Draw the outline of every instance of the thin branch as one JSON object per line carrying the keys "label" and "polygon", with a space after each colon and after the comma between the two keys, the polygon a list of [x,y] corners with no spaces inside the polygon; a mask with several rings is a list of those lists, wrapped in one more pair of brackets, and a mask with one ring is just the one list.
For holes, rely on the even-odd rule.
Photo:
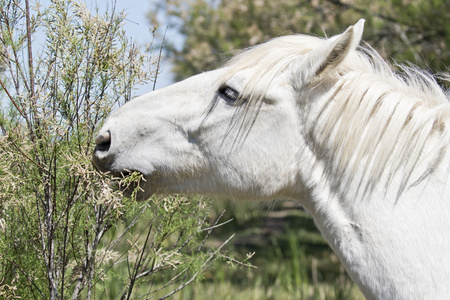
{"label": "thin branch", "polygon": [[230,219],[226,221],[216,225],[214,225],[210,227],[201,229],[203,231],[208,231],[206,230],[210,231],[214,229],[222,226],[228,223],[233,221],[235,219],[231,218],[233,219]]}
{"label": "thin branch", "polygon": [[45,173],[50,176],[52,177],[52,175],[47,169],[42,166],[37,162],[35,161],[22,151],[20,147],[13,141],[11,139],[11,143],[13,144],[17,151],[18,151],[28,160],[35,165]]}
{"label": "thin branch", "polygon": [[[222,254],[218,254],[219,257],[222,257],[228,260],[228,261],[232,261],[232,262],[237,264],[243,266],[243,267],[254,268],[256,269],[257,267],[253,265],[244,263],[233,258]],[[212,253],[211,255],[213,255]]]}
{"label": "thin branch", "polygon": [[26,16],[27,38],[28,60],[29,67],[30,85],[30,94],[33,105],[36,107],[35,91],[34,86],[34,74],[33,65],[32,44],[32,38],[31,34],[32,32],[31,28],[30,11],[29,0],[25,0],[26,10]]}
{"label": "thin branch", "polygon": [[15,101],[11,95],[8,91],[4,84],[2,80],[0,78],[0,85],[1,85],[3,89],[6,93],[8,97],[19,112],[22,116],[23,117],[26,119],[25,115],[24,114],[21,109],[20,109]]}
{"label": "thin branch", "polygon": [[162,54],[163,49],[165,40],[166,32],[167,34],[168,27],[166,27],[163,37],[162,43],[160,48],[158,60],[157,64],[157,68],[155,74],[154,82],[153,86],[153,90],[157,89],[156,88],[156,84],[158,76],[159,71],[160,69],[160,65]]}
{"label": "thin branch", "polygon": [[223,223],[218,225],[219,220],[220,220],[226,211],[227,210],[223,210],[222,212],[216,220],[213,226],[212,227],[203,229],[204,231],[208,230],[208,231],[205,237],[200,245],[199,244],[198,251],[200,251],[207,239],[211,233],[213,229],[217,227],[232,221],[234,219],[231,219]]}
{"label": "thin branch", "polygon": [[210,265],[209,263],[220,251],[235,235],[236,234],[233,234],[213,253],[210,256],[202,265],[200,268],[200,270],[195,273],[194,274],[188,281],[183,283],[176,289],[158,299],[161,300],[165,299],[173,295],[194,281],[198,275],[206,270]]}
{"label": "thin branch", "polygon": [[27,281],[31,283],[41,295],[44,299],[45,297],[45,295],[43,293],[30,277],[27,274],[22,268],[13,261],[7,258],[2,255],[0,255],[0,257],[1,257],[6,260],[12,264],[21,271],[22,274],[26,277]]}

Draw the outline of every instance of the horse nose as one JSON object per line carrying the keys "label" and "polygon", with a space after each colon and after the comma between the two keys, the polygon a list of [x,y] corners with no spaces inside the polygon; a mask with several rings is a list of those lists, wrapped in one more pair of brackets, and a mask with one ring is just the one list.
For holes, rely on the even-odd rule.
{"label": "horse nose", "polygon": [[111,144],[111,135],[109,131],[107,131],[103,133],[98,135],[95,140],[96,146],[96,151],[105,152],[109,151]]}

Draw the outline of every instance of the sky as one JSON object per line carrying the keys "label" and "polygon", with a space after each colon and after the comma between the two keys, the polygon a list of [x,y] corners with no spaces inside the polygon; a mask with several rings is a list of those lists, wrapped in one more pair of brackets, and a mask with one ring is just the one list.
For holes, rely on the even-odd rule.
{"label": "sky", "polygon": [[[125,10],[127,14],[126,22],[124,26],[128,36],[131,37],[141,45],[151,42],[152,37],[148,30],[152,26],[146,16],[150,9],[152,0],[116,0],[117,10]],[[161,66],[162,72],[158,77],[156,84],[157,89],[167,86],[173,83],[173,76],[170,71],[171,67],[167,59],[163,58]],[[140,88],[146,91],[152,91],[152,86],[147,88]],[[107,3],[107,0],[97,0],[101,3]],[[83,0],[85,3],[94,2],[91,0]],[[163,26],[161,26],[159,30],[163,30]]]}
{"label": "sky", "polygon": [[[140,45],[143,46],[151,41],[152,36],[149,30],[152,26],[146,16],[150,9],[152,0],[116,0],[116,11],[125,11],[127,15],[124,25],[127,36],[135,41]],[[163,57],[161,63],[161,73],[158,77],[156,84],[156,89],[162,88],[173,83],[173,75],[170,70],[171,66],[167,59]],[[107,7],[111,8],[113,0],[78,0],[85,3],[87,8],[92,11],[94,11],[97,6],[101,13],[105,11]],[[150,83],[145,86],[139,86],[135,92],[136,95],[140,95],[149,92],[153,91],[153,83]],[[44,6],[48,6],[51,2],[51,0],[37,0]],[[164,28],[163,24],[160,24],[160,28]]]}

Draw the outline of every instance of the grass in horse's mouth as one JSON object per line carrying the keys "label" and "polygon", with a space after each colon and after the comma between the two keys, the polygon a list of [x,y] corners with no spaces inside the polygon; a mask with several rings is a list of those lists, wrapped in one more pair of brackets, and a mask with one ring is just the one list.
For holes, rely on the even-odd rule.
{"label": "grass in horse's mouth", "polygon": [[138,171],[133,171],[125,170],[119,173],[112,173],[112,179],[110,185],[111,188],[120,190],[125,196],[131,196],[137,192],[144,192],[140,186],[141,182],[146,180],[143,174]]}

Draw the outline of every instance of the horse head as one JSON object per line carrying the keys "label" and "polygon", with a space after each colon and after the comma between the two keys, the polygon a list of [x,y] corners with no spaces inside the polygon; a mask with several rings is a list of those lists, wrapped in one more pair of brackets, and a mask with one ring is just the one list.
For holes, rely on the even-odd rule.
{"label": "horse head", "polygon": [[363,25],[361,21],[342,34],[327,40],[303,35],[278,38],[247,51],[233,59],[221,69],[203,73],[167,87],[137,98],[122,106],[107,119],[96,140],[97,147],[94,152],[94,162],[98,169],[116,174],[132,171],[141,172],[145,179],[141,186],[143,190],[139,195],[139,199],[144,200],[154,193],[195,193],[225,196],[230,198],[266,200],[280,198],[298,199],[303,189],[300,171],[306,160],[302,132],[305,103],[312,103],[304,97],[316,98],[326,91],[317,87],[317,83],[338,66],[360,43]]}

